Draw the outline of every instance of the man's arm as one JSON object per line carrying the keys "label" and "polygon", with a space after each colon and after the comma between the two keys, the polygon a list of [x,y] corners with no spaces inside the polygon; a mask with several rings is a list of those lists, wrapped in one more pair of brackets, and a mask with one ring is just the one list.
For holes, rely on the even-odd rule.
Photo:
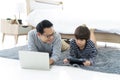
{"label": "man's arm", "polygon": [[50,63],[54,63],[54,62],[58,61],[61,55],[61,49],[62,43],[61,42],[61,38],[60,34],[58,34],[56,33],[54,42],[53,43],[53,48],[52,55],[50,61]]}
{"label": "man's arm", "polygon": [[35,45],[35,41],[36,35],[35,35],[33,30],[29,32],[28,33],[28,50],[33,51],[38,51],[36,46]]}

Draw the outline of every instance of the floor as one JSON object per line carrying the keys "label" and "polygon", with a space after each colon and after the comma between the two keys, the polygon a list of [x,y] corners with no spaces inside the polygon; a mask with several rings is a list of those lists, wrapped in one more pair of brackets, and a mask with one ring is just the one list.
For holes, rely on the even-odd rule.
{"label": "floor", "polygon": [[14,36],[10,35],[6,35],[3,43],[2,42],[2,34],[0,32],[0,50],[5,49],[12,48],[13,47],[25,45],[27,44],[27,41],[26,36],[22,35],[24,36],[19,36],[18,41],[18,43],[16,45],[15,42]]}
{"label": "floor", "polygon": [[120,80],[120,75],[116,74],[104,73],[92,71],[86,70],[84,70],[80,68],[71,67],[67,66],[51,66],[50,70],[42,70],[28,69],[24,69],[20,67],[20,62],[17,60],[2,58],[0,58],[0,75],[3,75],[0,78],[0,80],[42,80],[40,79],[49,80]]}

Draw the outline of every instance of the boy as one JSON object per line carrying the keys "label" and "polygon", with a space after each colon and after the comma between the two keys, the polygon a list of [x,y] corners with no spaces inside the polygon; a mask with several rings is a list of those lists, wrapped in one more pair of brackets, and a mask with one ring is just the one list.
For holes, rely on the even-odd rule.
{"label": "boy", "polygon": [[[71,64],[77,64],[87,66],[89,66],[93,64],[95,56],[97,55],[97,50],[95,46],[96,42],[94,35],[94,31],[92,30],[90,34],[90,30],[85,26],[87,25],[82,25],[78,27],[77,27],[74,34],[75,35],[75,39],[72,39],[70,42],[70,57],[63,60],[64,63],[68,63],[69,62]],[[91,40],[90,38],[91,36]]]}

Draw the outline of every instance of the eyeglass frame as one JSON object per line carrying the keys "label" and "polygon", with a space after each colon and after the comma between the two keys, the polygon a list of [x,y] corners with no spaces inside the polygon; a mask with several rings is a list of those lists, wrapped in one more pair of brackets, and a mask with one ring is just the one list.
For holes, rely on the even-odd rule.
{"label": "eyeglass frame", "polygon": [[52,32],[54,33],[48,35],[42,34],[44,36],[49,39],[50,37],[54,36],[56,32]]}

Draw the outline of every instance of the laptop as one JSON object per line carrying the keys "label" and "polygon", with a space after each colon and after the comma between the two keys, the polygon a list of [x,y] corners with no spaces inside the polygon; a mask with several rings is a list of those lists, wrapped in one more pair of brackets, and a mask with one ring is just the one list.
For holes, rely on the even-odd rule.
{"label": "laptop", "polygon": [[20,64],[22,68],[31,69],[35,69],[48,70],[50,69],[49,60],[49,53],[44,52],[40,52],[28,51],[19,51],[19,56]]}

